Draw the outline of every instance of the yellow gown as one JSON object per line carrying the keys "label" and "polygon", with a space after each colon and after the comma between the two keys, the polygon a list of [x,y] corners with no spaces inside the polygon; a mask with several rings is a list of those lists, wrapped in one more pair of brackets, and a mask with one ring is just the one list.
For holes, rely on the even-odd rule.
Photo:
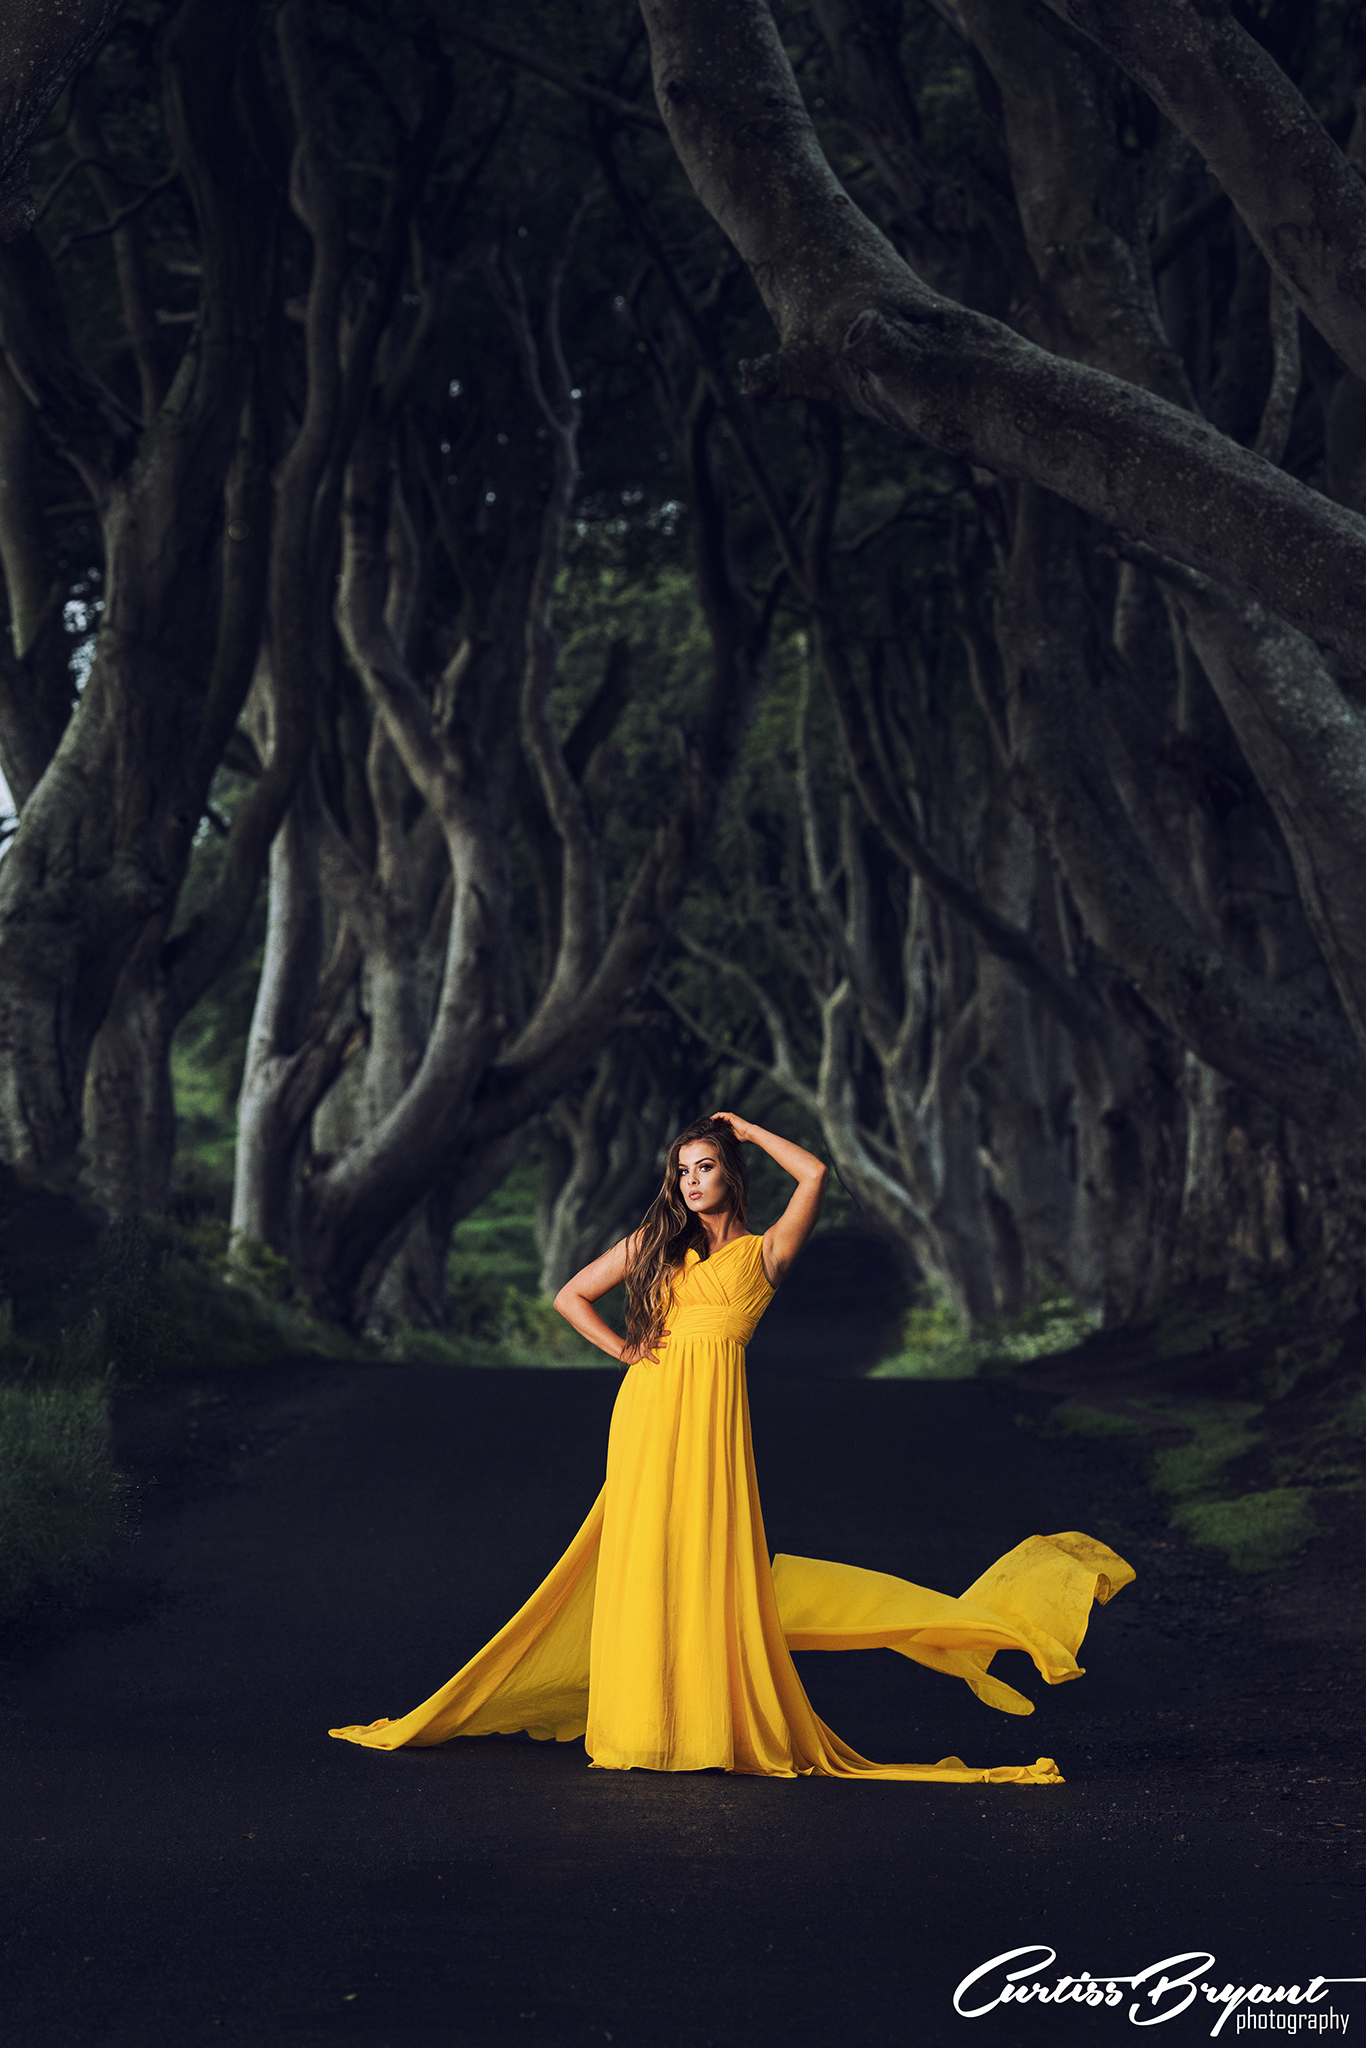
{"label": "yellow gown", "polygon": [[689,1771],[717,1767],[741,1774],[975,1782],[1062,1783],[1054,1760],[976,1768],[953,1756],[932,1764],[876,1764],[856,1754],[815,1716],[792,1663],[792,1650],[890,1647],[920,1663],[962,1678],[987,1705],[1026,1715],[1033,1703],[990,1674],[991,1657],[1002,1648],[1024,1649],[1049,1685],[1082,1676],[1076,1657],[1092,1608],[1135,1577],[1131,1567],[1104,1545],[1078,1532],[1026,1538],[955,1599],[873,1571],[782,1554],[769,1563],[753,1459],[745,1378],[745,1345],[774,1293],[762,1269],[760,1236],[735,1239],[705,1261],[691,1250],[675,1283],[668,1341],[627,1371],[611,1417],[605,1485],[565,1555],[506,1626],[434,1695],[402,1718],[331,1729],[333,1736],[380,1750],[440,1744],[454,1737],[518,1732],[565,1741],[582,1737],[596,1768]]}

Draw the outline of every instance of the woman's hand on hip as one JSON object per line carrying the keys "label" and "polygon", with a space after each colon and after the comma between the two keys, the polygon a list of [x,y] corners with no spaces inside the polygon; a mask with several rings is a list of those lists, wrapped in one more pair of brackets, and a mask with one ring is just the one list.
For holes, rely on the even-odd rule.
{"label": "woman's hand on hip", "polygon": [[656,1353],[657,1348],[667,1341],[670,1333],[667,1328],[648,1343],[641,1345],[627,1345],[620,1354],[620,1362],[628,1367],[643,1360],[653,1363],[659,1363]]}

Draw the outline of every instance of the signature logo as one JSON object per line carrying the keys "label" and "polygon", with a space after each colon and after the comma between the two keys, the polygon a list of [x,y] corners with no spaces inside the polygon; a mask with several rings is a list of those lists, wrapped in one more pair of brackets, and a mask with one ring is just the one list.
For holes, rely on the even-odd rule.
{"label": "signature logo", "polygon": [[1366,1978],[1313,1976],[1306,1985],[1219,1983],[1213,1952],[1189,1951],[1163,1959],[1133,1973],[1066,1973],[1049,1982],[1043,1976],[1056,1962],[1056,1951],[1042,1944],[1026,1944],[990,1958],[962,1979],[953,1995],[953,2008],[962,2018],[979,2019],[1006,2006],[1031,2004],[1127,2007],[1131,2024],[1155,2027],[1195,2007],[1217,2011],[1210,2037],[1218,2036],[1232,2015],[1237,2014],[1233,2032],[1270,2030],[1283,2033],[1345,2033],[1350,2015],[1332,2009],[1310,2011],[1331,1996],[1332,1985],[1366,1983]]}

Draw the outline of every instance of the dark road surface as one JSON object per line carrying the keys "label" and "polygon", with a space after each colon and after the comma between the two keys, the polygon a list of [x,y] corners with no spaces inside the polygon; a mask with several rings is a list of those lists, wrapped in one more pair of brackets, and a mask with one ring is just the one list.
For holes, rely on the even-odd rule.
{"label": "dark road surface", "polygon": [[[1220,1985],[1366,1974],[1360,1864],[1359,1713],[1349,1692],[1341,1745],[1286,1724],[1293,1680],[1249,1623],[1262,1597],[1231,1576],[1174,1559],[1163,1519],[1110,1452],[1088,1454],[1017,1428],[1021,1397],[994,1383],[754,1383],[754,1434],[770,1547],[876,1567],[954,1592],[1025,1535],[1080,1526],[1130,1556],[1140,1580],[1092,1617],[1081,1682],[1051,1690],[1013,1653],[997,1664],[1039,1707],[1028,1720],[987,1711],[963,1687],[885,1652],[798,1660],[818,1712],[871,1757],[994,1764],[1054,1755],[1069,1782],[1056,1788],[763,1780],[590,1771],[581,1746],[494,1739],[385,1756],[327,1739],[329,1725],[404,1712],[442,1682],[509,1616],[566,1546],[600,1486],[615,1373],[478,1373],[428,1367],[311,1365],[258,1384],[248,1419],[205,1405],[205,1432],[232,1419],[234,1469],[206,1481],[153,1488],[142,1527],[88,1613],[8,1642],[3,1776],[4,1952],[0,2034],[6,2048],[272,2043],[461,2048],[784,2048],[1136,2038],[1125,2008],[1002,2008],[974,2022],[953,2013],[953,1987],[976,1964],[1023,1943],[1048,1943],[1062,1972],[1127,1973],[1189,1950],[1210,1950]],[[1208,2039],[1218,2011],[1201,2004],[1162,2026],[1162,2045]],[[1313,1807],[1323,1853],[1294,1847],[1290,1786]],[[1341,1986],[1330,2006],[1366,2031],[1366,1987]]]}

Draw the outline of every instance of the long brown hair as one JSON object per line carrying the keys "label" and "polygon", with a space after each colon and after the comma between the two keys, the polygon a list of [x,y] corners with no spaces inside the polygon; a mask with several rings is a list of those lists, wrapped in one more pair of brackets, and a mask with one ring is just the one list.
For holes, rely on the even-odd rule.
{"label": "long brown hair", "polygon": [[704,1253],[708,1237],[700,1217],[688,1209],[679,1190],[679,1155],[684,1146],[704,1141],[714,1147],[721,1176],[730,1196],[730,1213],[743,1228],[748,1225],[747,1178],[741,1146],[727,1122],[705,1118],[690,1124],[675,1138],[669,1150],[661,1186],[643,1220],[626,1272],[628,1338],[633,1345],[653,1344],[665,1329],[674,1276],[690,1248]]}

